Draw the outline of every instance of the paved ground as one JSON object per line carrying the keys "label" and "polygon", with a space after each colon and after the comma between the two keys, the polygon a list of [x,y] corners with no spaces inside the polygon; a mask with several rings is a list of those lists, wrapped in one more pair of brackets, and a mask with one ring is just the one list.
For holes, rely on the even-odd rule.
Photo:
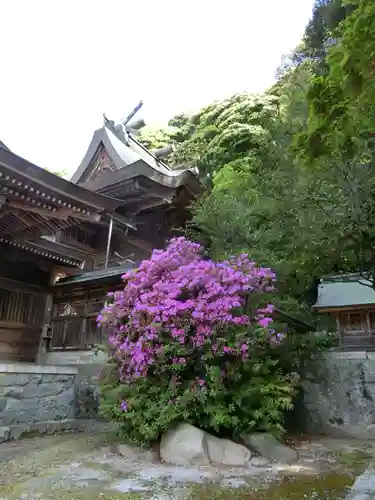
{"label": "paved ground", "polygon": [[172,467],[158,462],[151,452],[143,452],[133,447],[121,446],[122,456],[116,455],[107,434],[80,433],[29,439],[0,445],[0,499],[49,500],[82,500],[100,498],[106,500],[151,498],[155,500],[180,499],[236,499],[273,500],[310,498],[315,500],[342,499],[348,494],[350,485],[354,482],[356,475],[364,470],[375,451],[375,443],[356,442],[317,438],[309,441],[299,441],[295,444],[301,454],[299,462],[293,465],[271,464],[258,457],[253,458],[250,468],[244,469],[223,469],[219,471],[205,467],[197,468]]}

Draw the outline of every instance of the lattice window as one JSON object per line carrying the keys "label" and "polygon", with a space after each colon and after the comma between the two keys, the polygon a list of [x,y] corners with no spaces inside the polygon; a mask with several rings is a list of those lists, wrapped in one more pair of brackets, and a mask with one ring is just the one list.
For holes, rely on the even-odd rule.
{"label": "lattice window", "polygon": [[24,292],[0,288],[0,320],[31,325],[40,326],[43,320],[44,310],[44,296],[40,294]]}
{"label": "lattice window", "polygon": [[96,248],[96,241],[95,234],[91,232],[75,226],[68,228],[62,232],[62,236],[70,240],[92,248]]}
{"label": "lattice window", "polygon": [[54,305],[52,324],[52,334],[51,349],[80,349],[89,347],[89,345],[101,343],[102,339],[101,333],[101,329],[97,327],[96,318],[103,305],[103,299],[96,299],[88,302],[82,301],[58,303]]}
{"label": "lattice window", "polygon": [[59,310],[57,316],[77,316],[77,310],[70,304],[61,304],[59,308]]}

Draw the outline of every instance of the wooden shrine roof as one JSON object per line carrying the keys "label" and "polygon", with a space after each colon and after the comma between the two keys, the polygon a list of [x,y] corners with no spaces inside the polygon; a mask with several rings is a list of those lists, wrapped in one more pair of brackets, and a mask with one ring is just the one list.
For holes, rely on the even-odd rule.
{"label": "wooden shrine roof", "polygon": [[112,213],[121,205],[121,201],[87,190],[37,166],[1,147],[0,149],[0,236],[3,240],[18,239],[33,239],[85,222],[98,222],[104,213]]}
{"label": "wooden shrine roof", "polygon": [[[82,185],[93,191],[105,192],[107,187],[126,181],[144,177],[161,187],[174,190],[183,186],[190,189],[192,193],[199,193],[202,187],[196,176],[190,169],[178,170],[173,170],[128,133],[126,141],[120,140],[108,127],[104,126],[94,132],[92,140],[83,160],[71,180]],[[99,162],[103,167],[103,162],[100,153],[103,148],[108,156],[105,175],[97,176],[96,171]]]}

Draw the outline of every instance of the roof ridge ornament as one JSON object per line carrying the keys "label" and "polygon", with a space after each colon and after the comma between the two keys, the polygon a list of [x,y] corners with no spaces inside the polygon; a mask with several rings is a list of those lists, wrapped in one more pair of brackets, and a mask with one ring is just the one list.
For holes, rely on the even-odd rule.
{"label": "roof ridge ornament", "polygon": [[125,120],[116,125],[114,120],[109,120],[103,112],[104,126],[107,128],[122,142],[127,146],[130,146],[129,140],[130,130],[132,129],[136,130],[141,127],[145,125],[144,120],[139,120],[133,124],[133,128],[131,125],[129,127],[127,126],[130,121],[136,114],[140,110],[143,105],[143,101],[140,101],[137,105],[127,117]]}
{"label": "roof ridge ornament", "polygon": [[117,125],[115,124],[114,120],[109,120],[103,112],[104,126],[107,128],[122,142],[127,146],[130,146],[128,133],[126,127],[121,123]]}

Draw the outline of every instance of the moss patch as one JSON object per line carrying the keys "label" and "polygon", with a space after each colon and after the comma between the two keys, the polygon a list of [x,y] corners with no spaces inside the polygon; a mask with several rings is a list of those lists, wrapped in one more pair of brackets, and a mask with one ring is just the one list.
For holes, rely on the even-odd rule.
{"label": "moss patch", "polygon": [[350,451],[343,451],[333,454],[336,461],[340,468],[342,468],[346,472],[354,474],[358,474],[364,471],[372,457],[371,453],[361,449]]}
{"label": "moss patch", "polygon": [[259,489],[257,490],[252,487],[238,488],[218,488],[211,485],[201,486],[194,487],[188,497],[189,500],[295,500],[300,500],[304,498],[313,498],[316,500],[338,500],[344,498],[348,490],[353,483],[353,479],[350,475],[329,474],[322,476],[308,476],[286,477],[278,484],[273,485],[266,489]]}
{"label": "moss patch", "polygon": [[[133,492],[122,493],[104,492],[101,490],[89,488],[82,489],[57,490],[48,493],[43,492],[42,500],[91,500],[95,499],[108,500],[137,500],[151,498],[151,492],[149,496],[145,496],[145,493]],[[20,500],[20,492],[15,490],[11,487],[0,487],[0,494],[7,500]]]}

